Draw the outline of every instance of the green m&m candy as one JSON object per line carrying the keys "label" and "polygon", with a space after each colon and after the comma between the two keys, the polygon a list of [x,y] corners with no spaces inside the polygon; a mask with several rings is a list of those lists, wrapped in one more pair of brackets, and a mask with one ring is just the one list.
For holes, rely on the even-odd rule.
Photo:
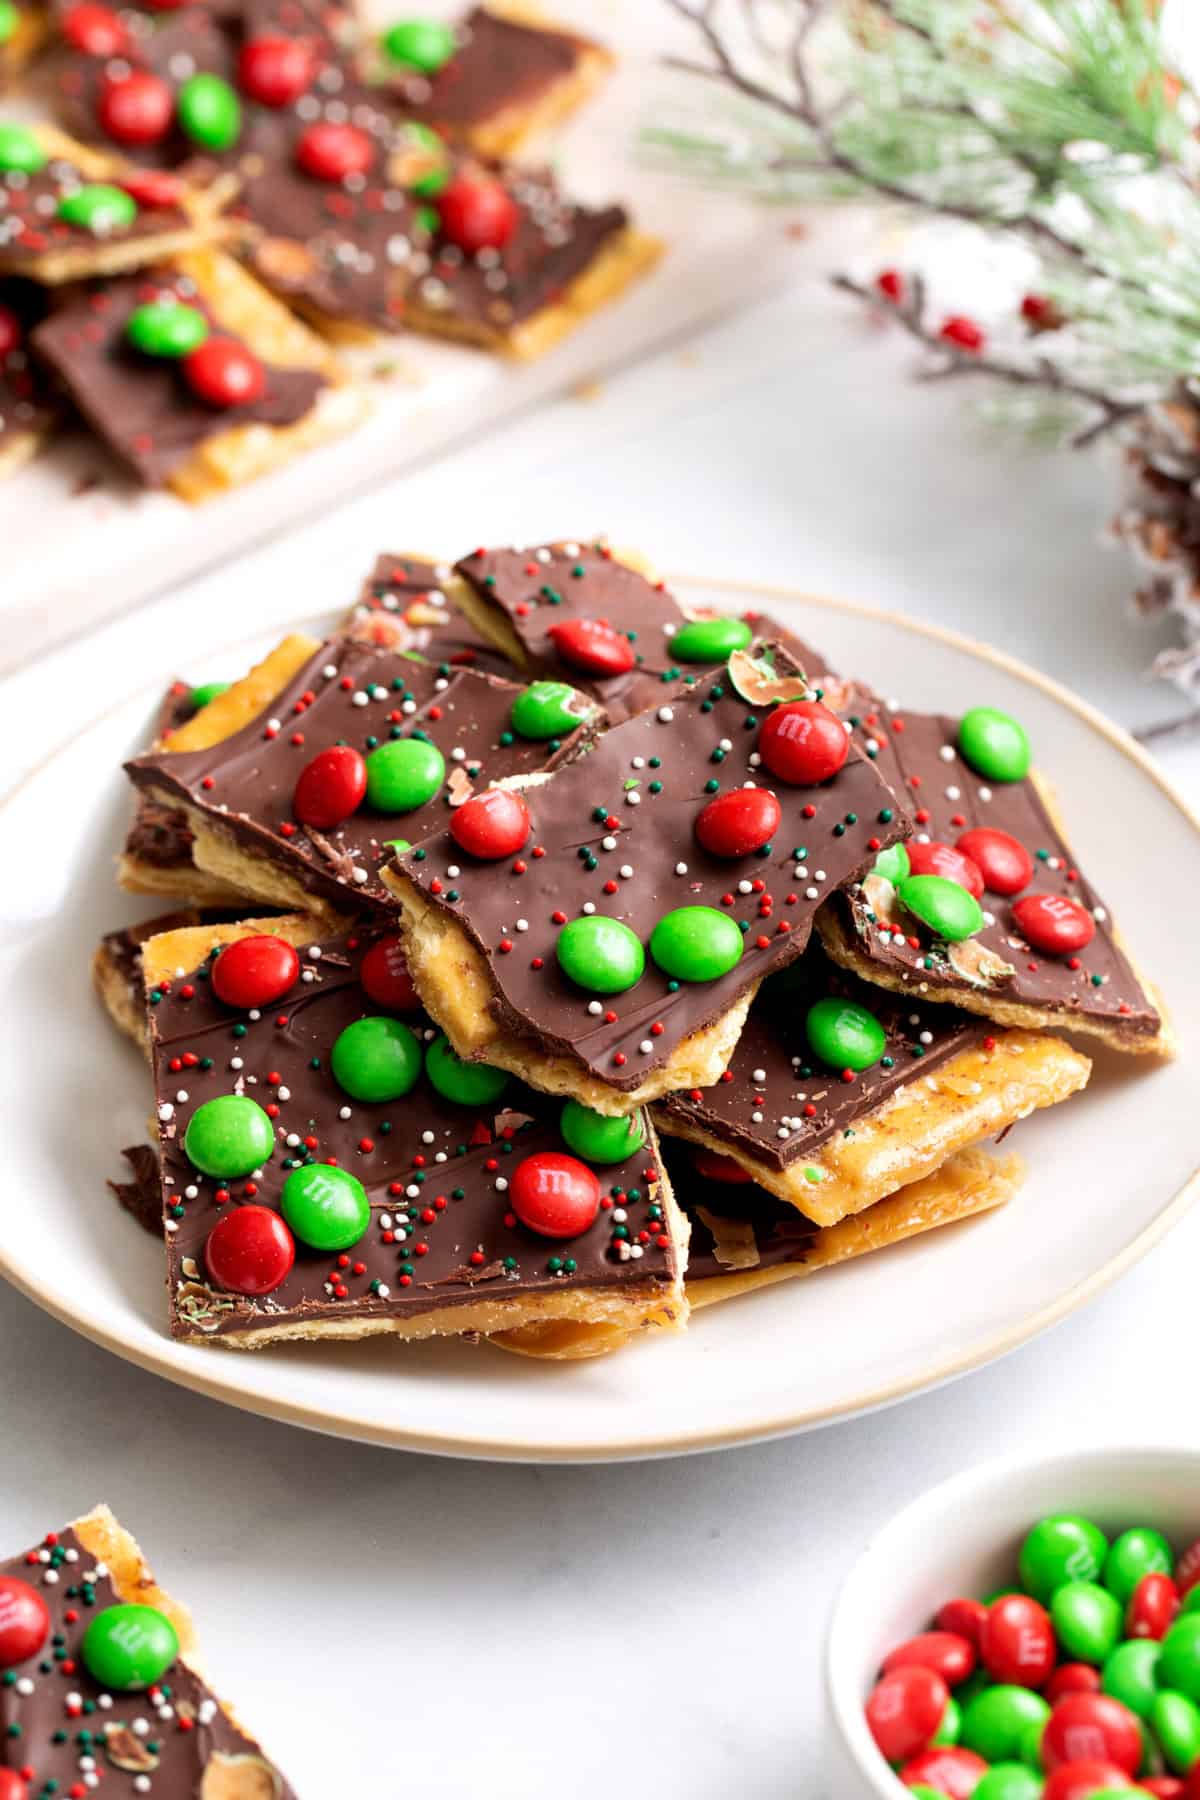
{"label": "green m&m candy", "polygon": [[1071,1581],[1057,1588],[1050,1602],[1049,1611],[1061,1652],[1069,1659],[1101,1664],[1107,1659],[1121,1638],[1123,1615],[1121,1605],[1107,1589],[1092,1581]]}
{"label": "green m&m candy", "polygon": [[1057,1588],[1073,1580],[1094,1581],[1100,1577],[1108,1550],[1108,1541],[1098,1527],[1081,1515],[1062,1514],[1049,1516],[1038,1522],[1026,1536],[1019,1555],[1019,1574],[1023,1587],[1044,1605],[1048,1604]]}
{"label": "green m&m candy", "polygon": [[43,168],[48,160],[47,155],[34,133],[24,126],[0,121],[0,173],[19,173],[29,175],[35,174]]}
{"label": "green m&m candy", "polygon": [[1169,1766],[1178,1774],[1188,1774],[1200,1758],[1200,1708],[1183,1694],[1167,1690],[1156,1694],[1148,1716],[1150,1729]]}
{"label": "green m&m candy", "polygon": [[211,151],[220,152],[230,149],[237,142],[241,128],[241,104],[236,90],[222,78],[209,72],[200,72],[187,79],[179,89],[177,103],[178,118],[181,128],[192,141]]}
{"label": "green m&m candy", "polygon": [[396,1099],[409,1092],[419,1078],[422,1065],[421,1046],[411,1029],[392,1017],[369,1016],[345,1027],[335,1040],[331,1052],[331,1068],[337,1083],[353,1098],[364,1102],[381,1103]]}
{"label": "green m&m candy", "polygon": [[105,183],[94,183],[82,187],[60,201],[57,212],[61,221],[99,237],[131,226],[137,218],[138,209],[135,201],[124,189]]}
{"label": "green m&m candy", "polygon": [[955,1697],[951,1695],[947,1700],[939,1726],[930,1741],[931,1746],[938,1747],[954,1746],[958,1743],[961,1732],[962,1711]]}
{"label": "green m&m candy", "polygon": [[147,1689],[163,1678],[179,1656],[180,1648],[176,1630],[167,1615],[157,1608],[137,1603],[123,1603],[104,1608],[91,1618],[80,1645],[82,1658],[92,1676],[106,1691],[125,1692]]}
{"label": "green m&m candy", "polygon": [[972,769],[986,780],[1006,783],[1022,780],[1029,770],[1032,754],[1027,734],[1017,720],[998,710],[987,707],[976,707],[967,712],[960,721],[957,744],[960,753]]}
{"label": "green m&m candy", "polygon": [[209,334],[208,323],[203,313],[195,308],[173,302],[149,302],[135,308],[126,321],[125,334],[133,346],[144,354],[156,357],[179,358],[188,354],[206,340]]}
{"label": "green m&m candy", "polygon": [[369,805],[381,812],[400,813],[412,811],[424,805],[437,794],[445,778],[445,761],[437,747],[418,738],[407,738],[384,743],[366,757],[367,781],[366,799]]}
{"label": "green m&m candy", "polygon": [[972,1790],[972,1800],[1039,1800],[1043,1790],[1042,1777],[1023,1762],[1005,1761],[993,1764]]}
{"label": "green m&m candy", "polygon": [[1134,1527],[1120,1534],[1112,1543],[1103,1569],[1103,1583],[1122,1604],[1127,1604],[1142,1577],[1150,1573],[1170,1574],[1174,1565],[1172,1550],[1165,1536],[1152,1528]]}
{"label": "green m&m candy", "polygon": [[397,21],[383,34],[381,42],[390,60],[426,75],[437,73],[453,56],[456,46],[455,34],[452,27],[440,21],[419,18]]}
{"label": "green m&m candy", "polygon": [[808,1011],[805,1022],[805,1032],[810,1048],[827,1066],[838,1070],[849,1069],[860,1072],[874,1065],[884,1053],[886,1042],[884,1030],[872,1013],[863,1006],[830,996],[814,1004]]}
{"label": "green m&m candy", "polygon": [[671,910],[658,921],[651,935],[650,952],[659,969],[669,977],[680,981],[699,982],[715,980],[735,967],[743,954],[743,938],[736,922],[726,914],[705,906],[689,906]]}
{"label": "green m&m candy", "polygon": [[598,915],[586,915],[570,921],[561,931],[556,946],[557,959],[564,973],[579,986],[595,993],[619,993],[633,987],[643,975],[645,954],[640,940],[630,927],[621,921]]}
{"label": "green m&m candy", "polygon": [[731,617],[719,617],[714,619],[696,620],[684,625],[670,638],[668,647],[672,661],[714,663],[725,661],[734,651],[746,648],[751,642],[753,634],[751,626],[744,621]]}
{"label": "green m&m candy", "polygon": [[903,843],[897,843],[880,852],[876,859],[873,872],[881,876],[896,886],[910,875],[910,863],[907,851]]}
{"label": "green m&m candy", "polygon": [[996,1684],[976,1696],[964,1710],[960,1742],[990,1763],[1020,1761],[1022,1741],[1032,1728],[1044,1726],[1052,1711],[1046,1701],[1033,1690],[1013,1684]]}
{"label": "green m&m candy", "polygon": [[958,942],[981,930],[984,921],[981,907],[975,897],[956,882],[937,875],[909,876],[901,881],[897,891],[903,906],[938,936],[950,942]]}
{"label": "green m&m candy", "polygon": [[228,690],[230,683],[221,681],[215,681],[194,687],[189,694],[189,703],[194,712],[200,711],[220,695]]}
{"label": "green m&m candy", "polygon": [[260,1105],[245,1095],[226,1095],[216,1097],[200,1105],[192,1115],[185,1132],[183,1148],[190,1162],[204,1174],[217,1178],[231,1179],[247,1175],[267,1162],[273,1152],[275,1141],[273,1123]]}
{"label": "green m&m candy", "polygon": [[513,730],[527,740],[540,741],[570,735],[594,709],[588,705],[578,691],[566,683],[546,680],[532,682],[524,689],[513,704],[510,717]]}
{"label": "green m&m candy", "polygon": [[425,1070],[434,1088],[445,1098],[454,1103],[471,1106],[487,1106],[498,1100],[511,1079],[506,1071],[483,1063],[465,1062],[457,1056],[443,1034],[429,1044],[425,1053]]}
{"label": "green m&m candy", "polygon": [[370,1205],[366,1191],[361,1182],[347,1170],[324,1164],[310,1164],[292,1170],[283,1186],[280,1205],[284,1218],[297,1239],[322,1252],[341,1252],[358,1243],[366,1233],[370,1223]]}
{"label": "green m&m candy", "polygon": [[1104,1693],[1119,1701],[1139,1718],[1148,1719],[1157,1691],[1157,1667],[1161,1657],[1161,1644],[1153,1639],[1127,1639],[1116,1646],[1105,1661],[1102,1673],[1102,1689]]}
{"label": "green m&m candy", "polygon": [[1200,1613],[1192,1612],[1179,1617],[1162,1640],[1162,1654],[1158,1665],[1157,1678],[1161,1688],[1180,1692],[1194,1702],[1200,1702]]}
{"label": "green m&m candy", "polygon": [[567,1100],[560,1115],[560,1131],[567,1145],[577,1156],[592,1163],[609,1164],[620,1162],[637,1153],[645,1143],[645,1131],[640,1114],[621,1117],[606,1116],[574,1100]]}
{"label": "green m&m candy", "polygon": [[0,0],[0,46],[8,43],[16,33],[20,16],[17,9],[12,0]]}

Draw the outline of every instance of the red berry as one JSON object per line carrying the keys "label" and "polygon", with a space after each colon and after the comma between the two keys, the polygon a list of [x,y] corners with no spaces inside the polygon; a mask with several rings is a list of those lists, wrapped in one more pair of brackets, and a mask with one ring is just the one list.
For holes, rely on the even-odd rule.
{"label": "red berry", "polygon": [[171,125],[175,104],[172,90],[164,80],[148,71],[135,70],[120,79],[105,82],[101,90],[98,105],[99,124],[107,136],[119,143],[130,146],[152,145],[164,137]]}
{"label": "red berry", "polygon": [[1142,1753],[1141,1728],[1135,1715],[1119,1701],[1103,1693],[1091,1694],[1076,1693],[1067,1696],[1054,1707],[1044,1729],[1041,1742],[1041,1753],[1047,1772],[1066,1764],[1090,1758],[1124,1769],[1131,1777],[1140,1764]]}
{"label": "red berry", "polygon": [[218,998],[227,1004],[242,1009],[268,1006],[280,999],[293,987],[300,974],[300,959],[293,945],[276,935],[260,934],[245,937],[229,944],[219,953],[211,968],[211,985]]}
{"label": "red berry", "polygon": [[540,1152],[524,1158],[512,1172],[509,1195],[511,1207],[523,1224],[541,1235],[553,1238],[572,1238],[588,1230],[599,1212],[600,1189],[597,1177],[586,1165],[572,1156],[555,1152]]}
{"label": "red berry", "polygon": [[368,996],[378,1004],[392,1011],[407,1012],[419,1008],[420,1000],[409,972],[400,936],[393,934],[378,940],[366,953],[359,967],[359,979]]}
{"label": "red berry", "polygon": [[352,747],[335,745],[319,753],[302,769],[293,794],[293,812],[298,822],[324,830],[337,826],[352,815],[362,803],[367,788],[367,773],[364,757]]}
{"label": "red berry", "polygon": [[1056,1639],[1049,1615],[1037,1601],[1025,1595],[1007,1595],[999,1598],[989,1607],[980,1649],[981,1659],[994,1680],[1037,1689],[1049,1677],[1056,1660]]}
{"label": "red berry", "polygon": [[575,619],[550,627],[548,634],[563,659],[573,668],[588,674],[603,677],[620,675],[633,668],[635,661],[633,645],[625,634],[616,630],[606,622],[598,619]]}
{"label": "red berry", "polygon": [[1042,894],[1026,895],[1015,902],[1012,909],[1014,924],[1032,948],[1048,954],[1063,954],[1081,949],[1091,941],[1095,932],[1095,924],[1091,914],[1075,901],[1065,896]]}
{"label": "red berry", "polygon": [[22,327],[17,315],[8,307],[0,303],[0,360],[19,348],[22,341]]}
{"label": "red berry", "polygon": [[263,396],[266,384],[265,369],[257,357],[241,342],[228,337],[211,336],[183,358],[183,371],[190,388],[208,404],[222,409],[253,404]]}
{"label": "red berry", "polygon": [[708,802],[695,818],[695,834],[701,846],[713,856],[732,859],[746,856],[769,844],[781,822],[781,806],[775,795],[763,788],[752,787],[735,789]]}
{"label": "red berry", "polygon": [[296,160],[304,172],[317,179],[328,182],[341,182],[348,176],[368,173],[375,159],[376,143],[368,134],[356,126],[319,121],[309,126],[299,139],[296,148]]}
{"label": "red berry", "polygon": [[903,300],[905,293],[905,284],[903,275],[893,267],[880,271],[875,284],[878,292],[886,299],[897,305]]}
{"label": "red berry", "polygon": [[907,1788],[921,1784],[952,1800],[969,1800],[989,1766],[980,1756],[963,1746],[930,1748],[905,1763],[900,1772],[900,1779]]}
{"label": "red berry", "polygon": [[238,83],[250,98],[267,107],[281,108],[294,102],[309,86],[314,75],[313,59],[307,45],[301,40],[285,37],[266,36],[250,40],[241,49],[238,66]]}
{"label": "red berry", "polygon": [[948,1686],[937,1672],[917,1666],[907,1666],[882,1675],[866,1702],[867,1722],[877,1745],[888,1762],[903,1761],[926,1749],[941,1724],[949,1697]]}
{"label": "red berry", "polygon": [[456,843],[471,855],[486,860],[497,860],[515,855],[526,843],[532,827],[527,805],[519,794],[502,789],[491,789],[473,797],[451,813],[450,832]]}
{"label": "red berry", "polygon": [[1126,1637],[1162,1640],[1179,1610],[1180,1597],[1174,1580],[1168,1574],[1155,1572],[1144,1575],[1137,1584],[1127,1606],[1125,1627]]}
{"label": "red berry", "polygon": [[828,780],[840,770],[846,761],[849,749],[848,735],[841,723],[828,707],[817,701],[796,701],[777,706],[768,716],[758,733],[757,748],[767,769],[780,779],[792,785],[814,785]]}
{"label": "red berry", "polygon": [[61,24],[62,36],[72,48],[87,56],[104,59],[123,54],[129,47],[128,35],[117,14],[107,6],[86,0],[68,10]]}
{"label": "red berry", "polygon": [[0,1800],[29,1800],[31,1790],[15,1771],[7,1769],[0,1769]]}
{"label": "red berry", "polygon": [[692,1154],[693,1166],[697,1174],[703,1178],[731,1185],[750,1183],[754,1178],[734,1159],[710,1150],[695,1148]]}
{"label": "red berry", "polygon": [[940,330],[939,335],[943,341],[959,349],[972,353],[979,353],[984,349],[986,342],[986,335],[980,326],[970,318],[962,315],[953,315],[945,320]]}
{"label": "red berry", "polygon": [[1070,1663],[1061,1665],[1055,1669],[1042,1689],[1043,1698],[1052,1706],[1067,1695],[1073,1693],[1095,1693],[1101,1691],[1101,1676],[1099,1670],[1091,1665],[1083,1663]]}
{"label": "red berry", "polygon": [[209,1274],[219,1287],[247,1295],[264,1295],[276,1289],[285,1279],[294,1264],[295,1246],[291,1232],[281,1216],[269,1208],[258,1205],[245,1205],[223,1217],[210,1233],[204,1250]]}
{"label": "red berry", "polygon": [[973,862],[980,871],[986,889],[996,894],[1011,895],[1019,892],[1033,879],[1033,863],[1028,851],[1015,837],[999,829],[983,827],[964,831],[956,841],[956,848]]}
{"label": "red berry", "polygon": [[47,1639],[50,1629],[50,1616],[42,1596],[27,1582],[14,1576],[0,1576],[0,1668],[10,1668],[35,1656]]}
{"label": "red berry", "polygon": [[982,874],[970,856],[945,843],[908,840],[905,845],[912,875],[935,875],[952,881],[964,888],[978,900],[985,890]]}
{"label": "red berry", "polygon": [[1200,1538],[1187,1547],[1177,1560],[1174,1572],[1174,1579],[1181,1598],[1185,1597],[1200,1579]]}
{"label": "red berry", "polygon": [[147,210],[162,210],[180,206],[186,191],[184,183],[176,176],[166,171],[152,170],[132,170],[121,175],[119,184],[135,201],[140,208]]}
{"label": "red berry", "polygon": [[978,1653],[981,1642],[983,1626],[987,1616],[987,1608],[984,1603],[972,1598],[955,1597],[943,1604],[935,1616],[934,1625],[940,1630],[956,1634],[967,1639]]}
{"label": "red berry", "polygon": [[1124,1794],[1128,1792],[1130,1784],[1129,1773],[1104,1760],[1082,1759],[1058,1767],[1048,1776],[1041,1800],[1088,1800],[1107,1789],[1115,1789]]}
{"label": "red berry", "polygon": [[934,1670],[950,1687],[954,1687],[972,1673],[976,1665],[976,1650],[969,1640],[955,1633],[944,1631],[932,1631],[919,1634],[899,1645],[888,1654],[881,1666],[885,1674],[898,1667],[918,1666]]}
{"label": "red berry", "polygon": [[487,248],[502,248],[514,236],[519,220],[518,207],[501,182],[493,177],[461,174],[455,177],[440,194],[437,204],[442,234],[453,244],[469,254]]}

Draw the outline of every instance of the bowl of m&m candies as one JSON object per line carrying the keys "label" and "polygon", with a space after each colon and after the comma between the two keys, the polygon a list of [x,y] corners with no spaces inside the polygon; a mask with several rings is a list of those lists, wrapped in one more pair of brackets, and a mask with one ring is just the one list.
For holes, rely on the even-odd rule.
{"label": "bowl of m&m candies", "polygon": [[988,1465],[955,1478],[915,1502],[883,1529],[851,1572],[835,1608],[827,1647],[826,1680],[831,1719],[828,1800],[1200,1800],[1200,1451],[1117,1450]]}

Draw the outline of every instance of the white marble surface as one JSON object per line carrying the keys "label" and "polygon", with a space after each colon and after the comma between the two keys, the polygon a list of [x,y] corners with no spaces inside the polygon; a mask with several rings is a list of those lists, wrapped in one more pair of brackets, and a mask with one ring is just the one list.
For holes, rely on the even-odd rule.
{"label": "white marble surface", "polygon": [[[839,1577],[876,1524],[916,1491],[964,1464],[1011,1447],[1194,1436],[1194,1297],[1200,1218],[1196,1217],[1093,1307],[995,1368],[890,1412],[794,1441],[671,1463],[570,1470],[468,1466],[343,1445],[229,1412],[108,1358],[7,1291],[0,1293],[0,1546],[17,1545],[103,1496],[144,1539],[165,1582],[193,1604],[214,1671],[291,1771],[305,1800],[537,1800],[556,1794],[817,1800],[821,1713],[818,1640]],[[910,353],[812,282],[615,381],[592,403],[564,402],[342,510],[60,652],[52,674],[35,666],[4,684],[4,773],[12,780],[49,750],[74,712],[86,717],[156,673],[227,674],[204,653],[258,623],[346,598],[375,550],[607,530],[615,542],[645,545],[666,569],[790,582],[892,605],[988,639],[1070,683],[1127,725],[1171,716],[1177,701],[1142,678],[1156,638],[1125,615],[1129,567],[1097,546],[1107,500],[1095,466],[990,437],[958,392],[909,386]],[[1200,798],[1200,746],[1179,746],[1164,760],[1193,798]]]}

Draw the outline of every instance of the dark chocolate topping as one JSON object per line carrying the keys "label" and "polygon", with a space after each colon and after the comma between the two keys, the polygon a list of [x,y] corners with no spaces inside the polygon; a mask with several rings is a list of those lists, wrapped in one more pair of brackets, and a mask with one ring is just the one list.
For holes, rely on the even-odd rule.
{"label": "dark chocolate topping", "polygon": [[214,73],[232,84],[236,79],[236,36],[217,15],[225,9],[209,4],[189,4],[167,12],[121,7],[120,17],[131,37],[129,53],[109,58],[92,58],[61,42],[52,55],[57,112],[65,128],[76,138],[101,144],[130,161],[154,167],[175,167],[195,154],[195,147],[177,123],[161,139],[148,145],[112,144],[98,118],[98,104],[107,84],[126,75],[131,67],[148,70],[163,79],[176,92],[196,72]]}
{"label": "dark chocolate topping", "polygon": [[[82,1794],[100,1776],[99,1791],[115,1800],[129,1800],[146,1790],[172,1800],[199,1794],[204,1771],[215,1755],[264,1757],[257,1743],[242,1732],[225,1713],[204,1681],[184,1661],[176,1661],[159,1685],[144,1692],[108,1693],[91,1675],[81,1654],[82,1639],[97,1612],[138,1596],[118,1593],[108,1572],[69,1527],[51,1534],[40,1544],[0,1565],[0,1574],[33,1585],[49,1611],[52,1632],[42,1652],[6,1671],[0,1686],[0,1769],[35,1771],[29,1796]],[[294,1788],[276,1771],[278,1800],[295,1800]]]}
{"label": "dark chocolate topping", "polygon": [[759,1269],[806,1261],[821,1231],[792,1206],[774,1197],[751,1181],[737,1183],[708,1180],[696,1170],[693,1148],[677,1140],[663,1140],[663,1161],[675,1196],[690,1221],[691,1231],[687,1269],[687,1285],[734,1272],[717,1256],[714,1232],[703,1215],[753,1229]]}
{"label": "dark chocolate topping", "polygon": [[145,356],[128,343],[124,329],[131,313],[146,301],[170,296],[204,313],[216,333],[222,328],[186,277],[158,271],[151,276],[129,277],[79,294],[48,316],[32,335],[35,348],[60,377],[74,401],[98,434],[148,486],[159,486],[207,440],[251,423],[283,427],[307,416],[326,382],[315,370],[266,366],[266,392],[254,403],[224,408],[209,406],[190,390],[175,358]]}
{"label": "dark chocolate topping", "polygon": [[[845,1134],[915,1076],[923,1075],[986,1038],[988,1022],[948,1007],[919,1004],[876,987],[831,964],[815,942],[803,957],[761,987],[724,1077],[713,1088],[676,1093],[659,1104],[660,1124],[670,1132],[672,1119],[690,1125],[781,1172],[813,1153],[828,1139]],[[846,1082],[841,1070],[830,1070],[812,1053],[804,1031],[809,1007],[830,996],[846,1000],[869,1010],[886,1032],[886,1046],[880,1062]]]}
{"label": "dark chocolate topping", "polygon": [[0,271],[29,264],[32,259],[85,245],[93,247],[98,259],[106,246],[134,241],[152,242],[160,236],[178,233],[189,226],[189,217],[180,205],[155,208],[140,207],[131,225],[98,235],[58,217],[58,204],[93,181],[68,160],[53,156],[40,171],[13,185],[11,178],[0,180]]}
{"label": "dark chocolate topping", "polygon": [[510,660],[474,627],[444,591],[452,570],[418,559],[385,553],[379,555],[344,626],[355,640],[393,649],[415,652],[434,664],[465,668],[514,680],[524,678]]}
{"label": "dark chocolate topping", "polygon": [[[456,791],[464,800],[471,791],[512,775],[534,773],[575,752],[587,738],[583,727],[561,743],[536,743],[513,737],[509,728],[512,703],[521,690],[514,685],[467,670],[445,676],[433,665],[406,655],[339,639],[326,642],[262,714],[233,736],[206,750],[150,753],[125,766],[136,783],[167,790],[206,812],[249,853],[268,860],[302,882],[308,890],[347,910],[369,903],[394,910],[394,902],[377,875],[395,839],[415,842],[441,827]],[[414,735],[424,736],[443,752],[448,777],[434,799],[412,813],[383,815],[364,807],[338,828],[317,834],[295,823],[291,802],[300,771],[322,750],[346,741],[367,754],[380,743]]]}
{"label": "dark chocolate topping", "polygon": [[[980,827],[999,829],[1020,841],[1034,860],[1034,878],[1026,892],[1067,896],[1091,912],[1097,927],[1092,941],[1074,957],[1030,951],[1013,923],[1013,899],[984,894],[985,926],[971,942],[1002,960],[1013,972],[990,988],[999,1000],[1062,1013],[1066,1025],[1074,1014],[1094,1019],[1124,1036],[1154,1035],[1160,1027],[1160,1018],[1114,938],[1111,920],[1096,890],[1077,868],[1071,848],[1057,832],[1031,778],[1012,783],[982,781],[957,751],[957,719],[889,709],[880,702],[859,727],[859,738],[874,746],[878,770],[914,805],[918,838],[953,844],[964,831]],[[860,891],[837,902],[861,953],[879,967],[919,988],[924,983],[973,991],[946,959],[946,948],[907,914],[899,913],[908,936],[886,935],[871,917],[868,896]]]}
{"label": "dark chocolate topping", "polygon": [[[873,765],[853,749],[842,771],[820,787],[787,787],[757,766],[757,729],[769,708],[747,704],[724,673],[609,731],[583,756],[526,794],[535,848],[523,872],[472,862],[445,832],[399,860],[404,873],[461,925],[488,962],[495,1014],[507,1030],[577,1064],[616,1089],[633,1089],[672,1055],[683,1039],[720,1017],[749,986],[795,959],[806,946],[817,905],[872,864],[877,848],[908,833]],[[709,906],[744,924],[744,955],[732,971],[712,982],[672,985],[649,958],[637,986],[604,1002],[574,985],[557,965],[556,946],[562,925],[587,910],[622,920],[646,946],[656,923],[669,911],[686,906]],[[782,806],[782,821],[770,851],[732,860],[713,857],[696,841],[695,817],[714,795],[745,785],[771,785]]]}
{"label": "dark chocolate topping", "polygon": [[[562,1103],[546,1103],[513,1080],[497,1102],[481,1109],[444,1100],[425,1074],[402,1100],[376,1105],[352,1101],[330,1074],[330,1048],[346,1025],[384,1010],[360,987],[356,969],[372,937],[364,932],[331,940],[301,955],[303,974],[293,993],[256,1016],[226,1006],[214,996],[204,967],[151,1003],[174,1331],[184,1333],[263,1329],[288,1321],[422,1313],[513,1293],[672,1280],[677,1263],[646,1175],[654,1160],[647,1147],[623,1162],[596,1169],[607,1203],[590,1229],[577,1238],[551,1241],[525,1229],[509,1212],[505,1195],[513,1169],[530,1153],[566,1149],[557,1126]],[[276,1205],[290,1167],[333,1159],[365,1184],[372,1206],[372,1225],[345,1262],[298,1244],[296,1262],[283,1284],[262,1301],[215,1293],[206,1284],[203,1253],[208,1234],[233,1204]],[[188,1121],[198,1105],[239,1086],[265,1106],[276,1105],[277,1153],[251,1183],[229,1182],[225,1204],[214,1198],[224,1184],[198,1174],[182,1151]],[[422,1041],[437,1036],[424,1013],[403,1016]],[[184,1067],[184,1055],[202,1059]]]}
{"label": "dark chocolate topping", "polygon": [[586,44],[571,34],[497,16],[482,7],[475,7],[458,28],[458,47],[452,59],[431,77],[412,71],[389,69],[385,83],[408,117],[436,126],[453,135],[464,133],[506,112],[531,107],[541,100],[548,90],[574,73]]}
{"label": "dark chocolate topping", "polygon": [[[51,392],[45,375],[23,342],[5,355],[0,355],[0,451],[8,437],[47,429],[62,408]],[[0,305],[14,313],[26,334],[45,313],[45,292],[31,282],[18,279],[0,280]]]}
{"label": "dark chocolate topping", "polygon": [[162,1233],[162,1201],[158,1159],[153,1149],[146,1143],[123,1148],[122,1154],[129,1166],[129,1178],[123,1181],[109,1180],[107,1185],[117,1202],[143,1230],[158,1239]]}

